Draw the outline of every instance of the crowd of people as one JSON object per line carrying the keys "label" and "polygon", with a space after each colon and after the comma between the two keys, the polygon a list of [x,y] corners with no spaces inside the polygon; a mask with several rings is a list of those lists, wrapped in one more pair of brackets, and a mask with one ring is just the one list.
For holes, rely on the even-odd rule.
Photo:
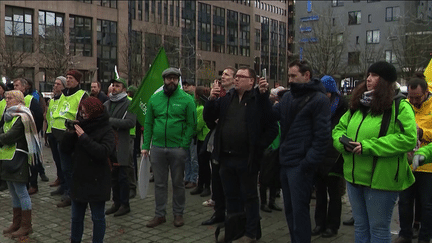
{"label": "crowd of people", "polygon": [[[173,226],[180,227],[185,224],[184,214],[186,189],[191,189],[189,194],[212,198],[204,203],[214,207],[214,214],[201,225],[225,224],[225,234],[216,235],[216,242],[255,242],[261,238],[260,212],[284,211],[292,242],[304,243],[311,242],[311,236],[318,235],[328,239],[337,235],[341,222],[342,196],[347,192],[351,204],[356,242],[391,242],[390,224],[395,204],[399,200],[400,233],[394,243],[408,243],[418,237],[420,243],[431,242],[432,196],[428,191],[432,185],[432,144],[431,96],[424,76],[418,75],[408,80],[408,96],[403,95],[396,84],[397,72],[392,64],[380,60],[369,67],[366,80],[357,85],[348,99],[339,92],[335,79],[328,75],[316,78],[310,65],[304,61],[297,60],[289,64],[288,77],[289,89],[279,86],[270,90],[266,77],[258,77],[253,69],[247,67],[233,68],[228,66],[210,88],[181,80],[180,69],[170,67],[162,72],[163,89],[153,94],[147,104],[145,121],[142,127],[129,107],[137,89],[122,78],[113,79],[106,95],[101,89],[101,84],[94,80],[89,93],[80,88],[82,74],[76,69],[54,79],[53,96],[47,103],[28,78],[17,78],[8,86],[0,81],[0,190],[8,189],[12,199],[12,224],[2,232],[14,239],[32,233],[32,205],[30,195],[38,192],[38,175],[44,181],[48,181],[43,165],[41,136],[50,148],[56,167],[57,179],[49,185],[56,188],[50,195],[62,197],[57,207],[71,207],[71,242],[81,242],[86,208],[90,206],[93,225],[93,242],[103,242],[106,227],[105,215],[123,216],[131,212],[129,200],[137,195],[137,155],[149,157],[154,180],[155,208],[154,218],[145,225],[151,229],[167,221],[168,180],[171,174]],[[315,191],[316,203],[313,228],[310,216],[310,200]],[[276,197],[281,190],[283,198],[283,209],[276,202]],[[112,206],[105,210],[105,204],[112,199]]]}

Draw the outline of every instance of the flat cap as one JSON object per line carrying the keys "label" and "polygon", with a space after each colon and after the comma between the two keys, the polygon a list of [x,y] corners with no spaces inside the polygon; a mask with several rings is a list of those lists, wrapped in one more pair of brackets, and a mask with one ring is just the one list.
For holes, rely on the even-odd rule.
{"label": "flat cap", "polygon": [[162,76],[164,79],[167,76],[171,75],[175,75],[179,77],[181,76],[181,72],[180,70],[176,68],[170,67],[163,71]]}

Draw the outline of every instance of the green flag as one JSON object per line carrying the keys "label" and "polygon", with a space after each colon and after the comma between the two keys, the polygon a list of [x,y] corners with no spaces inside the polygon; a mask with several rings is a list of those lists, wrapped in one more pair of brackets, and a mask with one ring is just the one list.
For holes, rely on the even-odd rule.
{"label": "green flag", "polygon": [[157,55],[150,68],[147,72],[142,81],[130,105],[129,110],[137,115],[137,119],[142,126],[144,126],[146,112],[147,110],[147,104],[150,98],[158,88],[160,88],[163,84],[162,72],[169,67],[168,60],[165,51],[163,47],[161,47]]}

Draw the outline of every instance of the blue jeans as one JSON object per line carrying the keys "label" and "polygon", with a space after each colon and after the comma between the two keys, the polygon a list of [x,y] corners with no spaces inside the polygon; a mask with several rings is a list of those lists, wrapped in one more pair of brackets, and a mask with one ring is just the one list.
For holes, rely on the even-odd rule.
{"label": "blue jeans", "polygon": [[155,217],[165,217],[166,213],[166,208],[168,197],[168,176],[171,171],[172,188],[173,192],[172,201],[173,215],[183,215],[185,204],[185,187],[183,179],[184,179],[185,163],[187,156],[187,151],[182,148],[165,148],[153,146],[151,148],[150,159],[154,175],[155,197]]}
{"label": "blue jeans", "polygon": [[422,172],[415,172],[415,183],[410,187],[403,191],[399,193],[399,213],[400,225],[401,229],[399,235],[405,238],[412,239],[413,234],[412,229],[413,219],[414,199],[419,200],[420,206],[422,208],[415,208],[416,211],[420,210],[422,214],[421,215],[421,226],[418,239],[424,241],[429,242],[431,238],[432,222],[432,173]]}
{"label": "blue jeans", "polygon": [[27,190],[26,183],[13,182],[7,181],[8,186],[12,199],[12,204],[13,208],[20,208],[23,210],[30,210],[32,209],[32,205],[30,197]]}
{"label": "blue jeans", "polygon": [[398,192],[378,190],[363,186],[347,183],[347,190],[352,209],[352,214],[354,219],[355,233],[355,243],[390,243],[391,241],[390,224],[395,203],[398,197]]}
{"label": "blue jeans", "polygon": [[57,176],[58,177],[61,184],[63,190],[64,185],[63,185],[65,180],[64,177],[61,165],[60,153],[58,147],[58,143],[56,139],[52,133],[48,133],[47,136],[50,147],[52,154],[52,156],[56,166]]}
{"label": "blue jeans", "polygon": [[70,191],[72,180],[72,158],[70,154],[66,154],[61,151],[60,148],[60,143],[58,143],[58,149],[61,161],[61,169],[62,169],[65,181],[65,183],[61,185],[64,189],[65,195],[68,197],[70,197]]}
{"label": "blue jeans", "polygon": [[197,144],[195,144],[196,139],[192,139],[192,141],[188,151],[188,158],[186,159],[185,170],[185,181],[188,182],[197,183],[198,179],[198,165],[197,148]]}
{"label": "blue jeans", "polygon": [[98,243],[103,242],[104,237],[106,228],[105,215],[105,201],[99,202],[88,202],[90,203],[85,202],[83,203],[72,200],[71,213],[71,221],[72,219],[71,228],[71,241],[76,242],[81,242],[82,237],[84,229],[84,221],[85,213],[87,208],[87,204],[91,205],[90,206],[93,224],[93,238],[92,243]]}
{"label": "blue jeans", "polygon": [[313,185],[313,181],[315,173],[314,169],[301,165],[295,166],[281,166],[280,177],[281,175],[281,181],[284,203],[285,214],[291,237],[291,243],[311,243],[311,230],[310,207],[310,202]]}
{"label": "blue jeans", "polygon": [[259,200],[257,186],[258,169],[248,169],[248,157],[241,157],[221,155],[220,160],[221,165],[220,174],[224,191],[225,190],[227,215],[233,214],[246,211],[246,226],[245,235],[251,238],[256,238],[258,233],[258,229],[260,217],[259,212]]}

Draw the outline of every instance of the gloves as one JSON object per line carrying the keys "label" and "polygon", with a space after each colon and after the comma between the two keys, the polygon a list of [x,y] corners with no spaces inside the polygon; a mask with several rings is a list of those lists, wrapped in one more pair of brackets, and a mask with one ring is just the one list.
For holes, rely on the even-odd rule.
{"label": "gloves", "polygon": [[415,171],[419,166],[423,165],[425,158],[425,156],[423,155],[415,154],[413,158],[412,163],[413,169],[411,170]]}

